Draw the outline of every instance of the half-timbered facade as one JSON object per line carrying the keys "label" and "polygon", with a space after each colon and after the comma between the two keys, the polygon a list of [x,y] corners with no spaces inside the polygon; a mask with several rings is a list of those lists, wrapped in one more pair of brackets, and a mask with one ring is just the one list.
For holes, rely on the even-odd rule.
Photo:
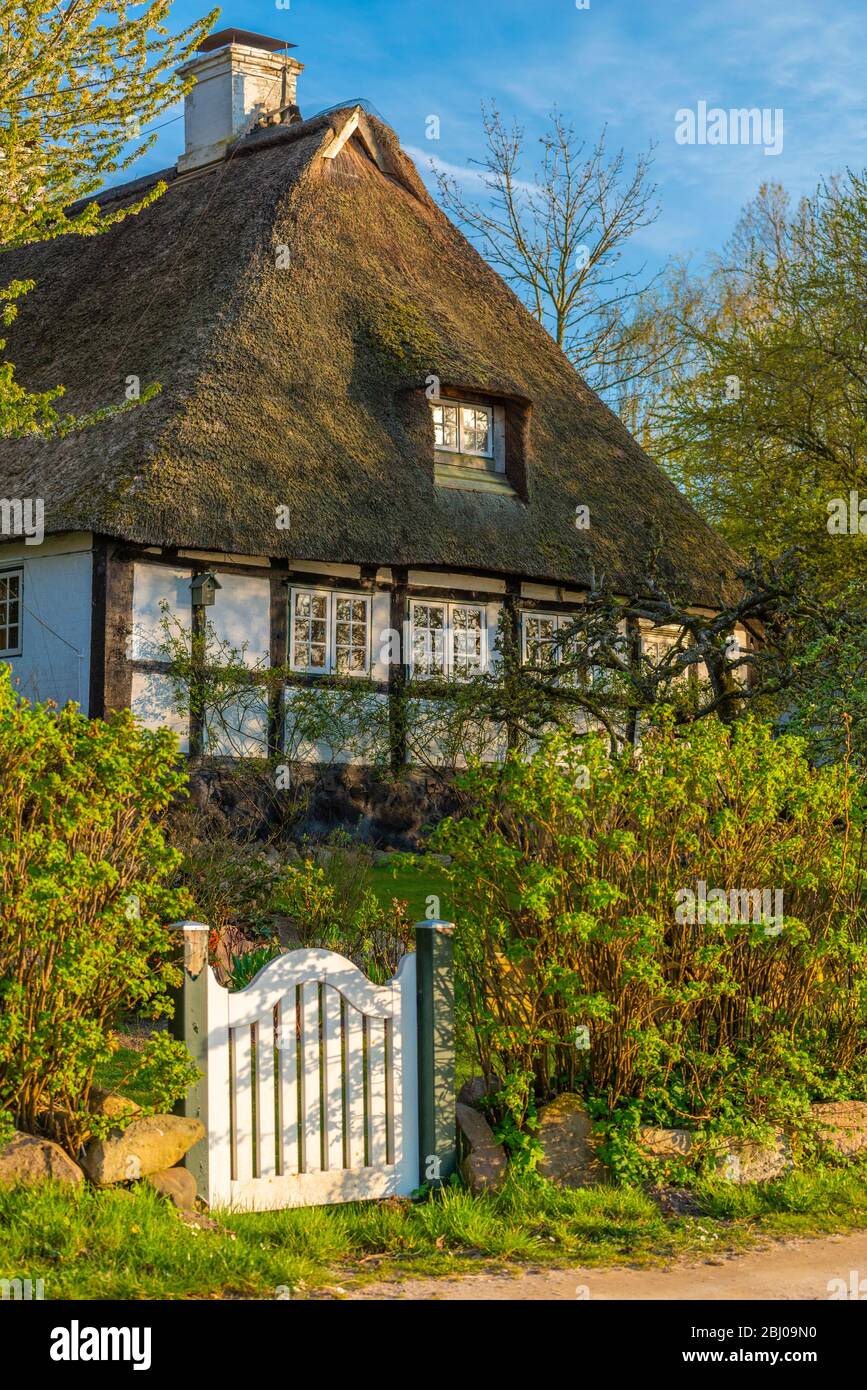
{"label": "half-timbered facade", "polygon": [[[600,574],[626,594],[636,581],[649,533],[663,537],[662,567],[687,588],[696,606],[713,610],[735,593],[736,558],[584,383],[546,333],[436,206],[391,129],[357,103],[303,120],[294,89],[301,66],[275,41],[229,30],[210,39],[191,67],[197,82],[187,100],[185,150],[174,167],[100,196],[106,214],[138,200],[162,179],[164,194],[101,236],[63,238],[2,256],[2,283],[27,276],[36,282],[8,336],[8,354],[30,390],[65,384],[64,411],[97,421],[50,436],[0,440],[0,653],[29,697],[76,701],[93,716],[128,706],[148,725],[169,723],[191,751],[285,754],[293,691],[359,679],[386,710],[398,682],[468,677],[494,661],[501,614],[519,626],[525,651],[551,640]],[[234,750],[209,725],[207,711],[174,709],[164,641],[167,623],[182,634],[204,617],[215,639],[252,670],[286,667],[286,685],[240,711]],[[340,758],[325,742],[304,757]],[[27,525],[39,500],[45,527]],[[214,601],[202,606],[203,581]]]}

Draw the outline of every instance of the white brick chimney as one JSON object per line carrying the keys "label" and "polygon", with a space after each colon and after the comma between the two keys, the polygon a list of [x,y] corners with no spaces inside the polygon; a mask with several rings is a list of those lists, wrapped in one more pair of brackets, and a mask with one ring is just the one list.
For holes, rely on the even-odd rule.
{"label": "white brick chimney", "polygon": [[179,69],[182,76],[195,76],[195,84],[185,97],[185,151],[178,161],[179,174],[206,165],[222,158],[228,146],[254,124],[258,117],[295,104],[297,77],[304,67],[286,52],[295,45],[242,30],[228,29],[209,36],[201,45],[196,56]]}

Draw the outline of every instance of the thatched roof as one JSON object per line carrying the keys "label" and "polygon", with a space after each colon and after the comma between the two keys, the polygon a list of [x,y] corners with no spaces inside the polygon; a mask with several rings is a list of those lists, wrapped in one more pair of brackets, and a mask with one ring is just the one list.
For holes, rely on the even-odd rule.
{"label": "thatched roof", "polygon": [[[253,132],[215,169],[170,179],[168,191],[146,210],[101,236],[64,238],[0,256],[0,283],[24,277],[37,281],[9,335],[8,355],[31,390],[66,385],[62,408],[82,414],[122,402],[128,376],[163,387],[153,401],[63,438],[0,441],[0,496],[45,498],[48,530],[84,529],[143,544],[343,562],[469,567],[582,586],[594,571],[627,588],[654,529],[663,535],[666,564],[688,582],[694,602],[714,604],[731,584],[737,560],[575,372],[553,342],[432,201],[390,129],[368,117],[382,157],[377,166],[354,134],[335,159],[321,157],[353,112],[345,109],[308,121]],[[532,402],[527,464],[528,500],[434,487],[432,423],[422,387],[431,371],[446,382]],[[150,180],[127,185],[102,201],[138,196]],[[290,505],[291,531],[276,529],[275,508]],[[590,507],[590,530],[573,525],[578,504]]]}

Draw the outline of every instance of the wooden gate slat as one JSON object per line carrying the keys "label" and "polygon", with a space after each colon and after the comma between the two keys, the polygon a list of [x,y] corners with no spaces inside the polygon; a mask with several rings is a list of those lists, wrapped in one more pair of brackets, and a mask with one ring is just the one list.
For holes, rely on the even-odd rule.
{"label": "wooden gate slat", "polygon": [[253,1143],[251,1027],[245,1024],[233,1029],[235,1116],[235,1179],[239,1182],[248,1181],[253,1175]]}
{"label": "wooden gate slat", "polygon": [[257,1146],[258,1176],[270,1177],[276,1174],[276,1154],[274,1040],[275,1025],[273,1011],[263,1015],[256,1028],[257,1050],[257,1114],[258,1142]]}
{"label": "wooden gate slat", "polygon": [[302,1096],[304,1172],[321,1172],[321,1135],[322,1125],[320,1091],[320,997],[319,982],[304,983],[301,989],[302,1001]]}
{"label": "wooden gate slat", "polygon": [[345,1012],[347,1056],[348,1062],[346,1095],[347,1105],[348,1165],[350,1169],[361,1169],[365,1163],[365,1088],[364,1065],[364,1038],[363,1015],[350,1004],[345,1003]]}
{"label": "wooden gate slat", "polygon": [[371,1166],[385,1165],[387,1158],[387,1093],[385,1037],[385,1023],[382,1019],[366,1017],[367,1041],[368,1121],[368,1158]]}
{"label": "wooden gate slat", "polygon": [[298,1011],[295,988],[279,1004],[279,1046],[281,1161],[281,1173],[294,1174],[299,1171],[299,1142],[298,1123],[299,1105],[297,1059]]}
{"label": "wooden gate slat", "polygon": [[344,1168],[344,1137],[342,1004],[342,999],[337,990],[326,984],[323,988],[323,1031],[325,1098],[326,1104],[326,1146],[327,1168],[332,1171]]}

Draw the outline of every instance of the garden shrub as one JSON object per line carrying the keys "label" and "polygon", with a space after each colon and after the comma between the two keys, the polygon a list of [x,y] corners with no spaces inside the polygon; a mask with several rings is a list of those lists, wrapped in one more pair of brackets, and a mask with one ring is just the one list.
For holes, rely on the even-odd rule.
{"label": "garden shrub", "polygon": [[[170,960],[177,947],[166,924],[185,916],[188,899],[167,886],[177,869],[177,856],[166,844],[162,823],[169,803],[185,783],[173,734],[140,730],[126,711],[104,721],[88,719],[71,705],[62,710],[21,700],[12,688],[8,671],[0,668],[0,1113],[22,1130],[48,1132],[74,1152],[83,1135],[100,1126],[87,1112],[94,1068],[114,1052],[113,1026],[129,1011],[152,1018],[171,1013],[169,988],[181,980]],[[183,1092],[197,1074],[184,1047],[163,1033],[137,1058],[163,1108]]]}
{"label": "garden shrub", "polygon": [[[523,1123],[528,1106],[565,1090],[582,1090],[596,1116],[620,1114],[632,1133],[639,1122],[697,1128],[701,1133],[746,1133],[805,1114],[809,1100],[867,1096],[867,986],[865,982],[864,795],[848,764],[815,768],[808,763],[804,744],[749,719],[730,727],[710,718],[681,733],[664,720],[646,731],[640,752],[612,757],[600,736],[557,733],[532,759],[470,769],[461,780],[474,809],[437,827],[432,847],[451,855],[460,1017],[483,1069],[503,1080],[512,1125]],[[782,923],[757,922],[741,897],[729,906],[708,904],[706,922],[680,920],[700,882],[710,889],[782,891]]]}
{"label": "garden shrub", "polygon": [[385,983],[394,976],[403,957],[412,946],[413,928],[406,902],[393,898],[389,907],[384,907],[371,887],[358,881],[351,866],[347,867],[345,861],[354,851],[346,849],[333,849],[326,863],[317,863],[310,859],[297,866],[286,866],[278,898],[281,912],[288,918],[300,946],[324,948],[345,955],[376,983]]}

